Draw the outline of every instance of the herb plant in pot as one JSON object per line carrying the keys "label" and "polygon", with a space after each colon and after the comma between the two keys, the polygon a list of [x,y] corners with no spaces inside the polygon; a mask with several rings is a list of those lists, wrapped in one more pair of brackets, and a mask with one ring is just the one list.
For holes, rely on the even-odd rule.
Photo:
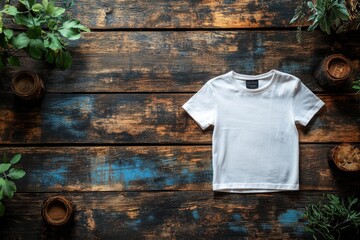
{"label": "herb plant in pot", "polygon": [[7,1],[0,13],[0,69],[3,68],[8,64],[17,66],[20,64],[18,58],[13,55],[13,49],[24,51],[31,57],[38,60],[43,60],[50,64],[54,65],[58,68],[64,70],[70,68],[72,61],[72,57],[68,49],[68,40],[75,40],[81,38],[81,32],[89,32],[90,30],[81,24],[79,20],[70,18],[65,12],[72,4],[67,4],[63,7],[56,6],[54,0],[21,0],[17,1]]}

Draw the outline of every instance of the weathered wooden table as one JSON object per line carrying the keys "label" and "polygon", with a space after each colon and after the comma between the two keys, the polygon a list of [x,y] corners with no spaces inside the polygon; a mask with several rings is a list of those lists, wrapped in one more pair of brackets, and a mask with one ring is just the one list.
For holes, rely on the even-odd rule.
{"label": "weathered wooden table", "polygon": [[[304,33],[304,44],[296,43],[295,30],[289,23],[298,1],[225,1],[109,0],[95,1],[77,0],[71,13],[92,29],[91,33],[84,34],[81,40],[71,43],[74,60],[72,68],[64,72],[52,69],[39,62],[24,58],[22,68],[36,71],[46,81],[47,93],[40,107],[29,108],[15,103],[9,84],[11,76],[20,69],[9,68],[1,74],[0,91],[0,150],[10,155],[20,152],[23,156],[21,165],[28,174],[18,182],[18,192],[12,200],[6,202],[6,214],[0,221],[0,239],[29,239],[50,238],[77,239],[205,239],[242,238],[291,239],[312,237],[304,231],[303,211],[308,202],[320,199],[326,191],[344,195],[359,192],[359,179],[336,172],[327,165],[327,152],[341,142],[360,143],[360,119],[359,96],[349,90],[336,93],[325,91],[318,86],[313,75],[314,69],[327,54],[342,53],[351,59],[358,75],[360,53],[359,32],[333,38],[320,32]],[[307,128],[300,128],[300,192],[265,194],[218,194],[211,191],[212,172],[211,159],[211,130],[203,132],[181,107],[207,80],[230,70],[250,74],[261,73],[272,69],[277,69],[297,76],[327,104]],[[75,223],[69,230],[58,233],[45,227],[40,214],[42,203],[50,195],[65,194],[76,206]]]}

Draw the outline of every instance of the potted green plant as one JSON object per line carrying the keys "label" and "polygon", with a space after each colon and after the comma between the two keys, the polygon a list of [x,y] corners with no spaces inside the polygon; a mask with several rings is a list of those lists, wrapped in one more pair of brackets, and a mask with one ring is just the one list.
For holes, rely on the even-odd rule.
{"label": "potted green plant", "polygon": [[65,14],[66,10],[72,6],[72,2],[64,4],[63,8],[56,5],[54,0],[20,0],[18,1],[7,1],[0,13],[0,69],[4,68],[7,64],[18,66],[20,61],[13,53],[13,49],[20,49],[24,51],[31,57],[38,60],[42,60],[54,65],[58,68],[64,70],[70,68],[72,61],[72,57],[68,49],[68,40],[75,40],[81,37],[81,32],[89,32],[90,30],[81,24],[79,20],[71,18]]}
{"label": "potted green plant", "polygon": [[21,154],[17,154],[10,160],[8,159],[4,153],[2,160],[4,161],[0,164],[0,217],[4,215],[5,207],[4,202],[3,204],[3,199],[7,198],[8,199],[12,199],[12,198],[14,194],[17,190],[14,180],[22,179],[21,178],[25,176],[25,171],[15,167],[18,162],[19,162],[21,158]]}
{"label": "potted green plant", "polygon": [[360,219],[360,215],[358,199],[354,197],[350,197],[342,200],[337,196],[333,194],[328,194],[318,202],[309,204],[305,209],[304,216],[307,222],[305,229],[313,234],[314,239],[324,239],[328,240],[347,239],[359,239]]}
{"label": "potted green plant", "polygon": [[[360,28],[360,2],[356,0],[316,0],[310,1],[306,0],[302,0],[300,5],[296,8],[295,13],[293,17],[290,22],[292,24],[296,23],[299,24],[297,34],[297,39],[300,44],[302,41],[301,26],[309,23],[310,24],[308,28],[309,31],[313,31],[317,28],[320,28],[320,30],[329,34],[333,33],[337,34],[342,33],[353,30],[356,30]],[[354,81],[352,88],[356,90],[360,90],[360,81]]]}

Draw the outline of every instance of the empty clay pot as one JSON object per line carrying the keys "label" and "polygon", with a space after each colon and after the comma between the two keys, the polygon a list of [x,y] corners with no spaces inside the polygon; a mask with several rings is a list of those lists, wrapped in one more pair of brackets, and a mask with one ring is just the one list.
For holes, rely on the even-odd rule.
{"label": "empty clay pot", "polygon": [[73,219],[74,208],[70,200],[63,196],[54,196],[47,198],[44,202],[42,208],[42,216],[45,222],[50,225],[56,227],[64,226],[71,222]]}
{"label": "empty clay pot", "polygon": [[31,71],[21,71],[16,74],[12,77],[11,87],[15,95],[20,99],[26,101],[37,101],[41,100],[45,93],[45,88],[44,83],[40,77],[35,73]]}
{"label": "empty clay pot", "polygon": [[351,81],[349,78],[353,70],[352,65],[350,60],[341,54],[334,54],[325,58],[315,72],[315,77],[320,85],[324,88],[334,90],[340,89],[348,85]]}

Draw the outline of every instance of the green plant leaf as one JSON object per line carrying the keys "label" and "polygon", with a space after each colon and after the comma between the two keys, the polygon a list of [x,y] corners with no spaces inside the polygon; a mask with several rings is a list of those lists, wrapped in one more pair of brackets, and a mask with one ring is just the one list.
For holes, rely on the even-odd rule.
{"label": "green plant leaf", "polygon": [[76,40],[80,38],[81,36],[80,32],[76,29],[72,28],[68,29],[60,29],[57,31],[61,33],[60,34],[64,37],[68,38],[70,40]]}
{"label": "green plant leaf", "polygon": [[80,32],[82,31],[87,32],[91,31],[86,27],[84,26],[77,20],[67,20],[69,21],[65,21],[61,27],[58,31],[59,31],[61,35],[69,39],[70,40],[75,40],[80,38],[81,37]]}
{"label": "green plant leaf", "polygon": [[63,70],[67,69],[71,66],[72,62],[72,57],[69,52],[65,51],[60,51],[56,57],[55,59],[55,63],[57,67]]}
{"label": "green plant leaf", "polygon": [[65,21],[62,26],[61,28],[66,29],[78,29],[80,31],[88,32],[90,31],[89,28],[86,27],[81,24],[79,20],[73,19],[71,20]]}
{"label": "green plant leaf", "polygon": [[41,51],[42,50],[36,47],[33,47],[29,46],[29,51],[28,49],[30,57],[34,58],[35,59],[40,60],[42,58],[43,54],[43,52]]}
{"label": "green plant leaf", "polygon": [[6,14],[13,16],[15,16],[18,12],[16,7],[9,5],[5,5],[3,10],[1,11],[4,12]]}
{"label": "green plant leaf", "polygon": [[40,11],[44,10],[44,6],[43,5],[39,3],[36,3],[31,7],[32,11],[36,12],[40,12]]}
{"label": "green plant leaf", "polygon": [[4,163],[0,164],[0,174],[3,173],[8,170],[11,166],[11,164],[9,163]]}
{"label": "green plant leaf", "polygon": [[9,64],[13,66],[20,66],[20,62],[18,57],[14,56],[11,56],[7,59]]}
{"label": "green plant leaf", "polygon": [[4,190],[2,186],[5,184],[5,179],[4,178],[0,178],[0,198],[1,196],[0,200],[2,200],[4,197]]}
{"label": "green plant leaf", "polygon": [[12,40],[12,44],[15,48],[20,49],[24,48],[28,46],[30,42],[30,40],[26,34],[27,33],[22,33],[18,35],[13,37]]}
{"label": "green plant leaf", "polygon": [[60,7],[56,7],[53,2],[49,2],[48,5],[47,9],[46,9],[48,14],[52,17],[56,17],[54,18],[61,16],[65,11],[65,9]]}
{"label": "green plant leaf", "polygon": [[0,187],[2,188],[4,197],[6,197],[10,199],[12,199],[13,196],[17,189],[15,183],[12,181],[7,179],[3,179],[3,181],[0,181]]}
{"label": "green plant leaf", "polygon": [[13,169],[10,169],[8,176],[10,178],[14,180],[20,179],[20,178],[24,177],[26,173],[23,170],[15,168],[11,168]]}
{"label": "green plant leaf", "polygon": [[14,19],[15,19],[15,23],[21,25],[28,27],[31,27],[35,25],[34,19],[31,15],[17,14]]}
{"label": "green plant leaf", "polygon": [[49,64],[54,64],[55,60],[54,52],[52,51],[48,51],[47,55],[46,56],[46,62],[51,63]]}
{"label": "green plant leaf", "polygon": [[47,24],[48,28],[51,30],[57,30],[57,22],[54,20],[52,19],[51,18]]}
{"label": "green plant leaf", "polygon": [[5,210],[5,206],[0,200],[0,217],[4,216]]}
{"label": "green plant leaf", "polygon": [[48,46],[45,46],[53,50],[58,50],[62,49],[63,46],[62,46],[60,41],[58,37],[54,34],[50,33],[48,35],[49,39],[48,37]]}
{"label": "green plant leaf", "polygon": [[39,39],[31,39],[29,44],[28,49],[29,55],[35,59],[39,59],[38,60],[42,59],[43,55],[44,45],[43,41]]}
{"label": "green plant leaf", "polygon": [[334,9],[336,12],[336,14],[341,20],[345,21],[349,20],[350,17],[345,5],[340,5],[338,4]]}
{"label": "green plant leaf", "polygon": [[30,28],[29,28],[26,33],[27,33],[27,36],[31,39],[37,39],[41,37],[41,28],[38,26],[34,26]]}
{"label": "green plant leaf", "polygon": [[19,162],[21,158],[21,154],[16,154],[10,161],[10,163],[14,165],[15,164]]}
{"label": "green plant leaf", "polygon": [[29,11],[30,9],[30,5],[28,0],[19,0],[19,2],[23,4]]}
{"label": "green plant leaf", "polygon": [[312,10],[314,9],[314,5],[312,1],[308,1],[307,3],[308,7]]}
{"label": "green plant leaf", "polygon": [[49,2],[47,1],[49,0],[42,0],[42,5],[43,5],[45,10],[47,10]]}
{"label": "green plant leaf", "polygon": [[79,21],[75,20],[67,20],[69,21],[65,21],[62,26],[62,28],[69,29],[71,28],[75,28],[79,23]]}
{"label": "green plant leaf", "polygon": [[11,39],[11,38],[13,35],[13,30],[9,29],[6,29],[3,31],[7,39]]}
{"label": "green plant leaf", "polygon": [[37,0],[29,0],[30,7],[34,5],[35,4]]}

